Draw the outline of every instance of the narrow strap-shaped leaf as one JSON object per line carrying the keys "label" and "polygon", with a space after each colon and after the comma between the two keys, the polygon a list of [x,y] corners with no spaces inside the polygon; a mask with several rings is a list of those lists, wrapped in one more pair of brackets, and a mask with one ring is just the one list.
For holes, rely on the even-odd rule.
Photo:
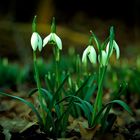
{"label": "narrow strap-shaped leaf", "polygon": [[54,105],[54,101],[57,100],[57,97],[60,96],[59,93],[62,89],[69,76],[70,75],[67,75],[62,82],[55,93],[53,97],[52,105],[53,103]]}
{"label": "narrow strap-shaped leaf", "polygon": [[96,73],[92,73],[94,74],[91,74],[89,79],[87,83],[87,86],[90,87],[97,78],[97,74]]}
{"label": "narrow strap-shaped leaf", "polygon": [[133,114],[131,109],[130,108],[124,101],[118,100],[114,100],[110,102],[106,105],[117,103],[115,104],[118,104],[123,107],[126,111],[132,115]]}
{"label": "narrow strap-shaped leaf", "polygon": [[89,110],[86,105],[82,102],[81,103],[79,102],[74,102],[74,104],[78,105],[83,111],[85,116],[87,119],[90,124],[91,117],[91,114]]}
{"label": "narrow strap-shaped leaf", "polygon": [[[64,116],[69,114],[72,106],[73,105],[73,101],[74,101],[72,96],[70,97],[70,95],[67,97],[66,97],[60,101],[56,103],[56,105],[64,101],[65,100],[67,99],[65,98],[70,98],[70,100],[70,101],[67,108],[58,120],[59,124],[60,124]],[[89,79],[89,77],[88,77],[81,86],[74,94],[75,97],[83,88],[83,86],[84,88],[87,83]]]}
{"label": "narrow strap-shaped leaf", "polygon": [[43,122],[41,117],[39,113],[36,109],[33,104],[20,97],[11,95],[6,93],[0,92],[0,95],[7,96],[20,101],[30,107],[32,110],[36,115],[39,122],[40,126],[43,126]]}
{"label": "narrow strap-shaped leaf", "polygon": [[62,82],[55,93],[56,94],[58,94],[64,85],[69,76],[70,75],[67,75]]}
{"label": "narrow strap-shaped leaf", "polygon": [[[43,88],[41,88],[41,91],[42,95],[46,95],[49,99],[52,99],[52,94],[47,90]],[[30,97],[38,91],[38,88],[35,88],[30,91],[28,96]]]}
{"label": "narrow strap-shaped leaf", "polygon": [[85,115],[88,119],[88,123],[91,119],[91,113],[93,112],[93,108],[91,104],[90,104],[86,101],[85,101],[80,98],[76,96],[73,96],[74,100],[75,98],[74,103],[79,103],[79,105],[83,110],[85,114]]}
{"label": "narrow strap-shaped leaf", "polygon": [[56,105],[61,103],[61,102],[65,101],[69,98],[71,98],[71,101],[69,102],[72,102],[73,97],[77,97],[76,96],[83,88],[83,86],[84,88],[87,83],[89,79],[89,77],[88,77],[81,86],[74,94],[75,95],[69,95],[65,97],[61,100],[56,103]]}
{"label": "narrow strap-shaped leaf", "polygon": [[54,119],[53,118],[52,113],[47,107],[46,110],[47,114],[46,118],[46,122],[45,126],[46,128],[44,129],[50,132],[51,131],[50,128],[53,127],[52,130],[55,129]]}
{"label": "narrow strap-shaped leaf", "polygon": [[89,102],[85,101],[84,102],[86,106],[87,106],[91,113],[92,111],[93,113],[93,107]]}
{"label": "narrow strap-shaped leaf", "polygon": [[88,77],[83,83],[80,87],[74,94],[74,96],[77,96],[80,91],[84,88],[89,80],[90,77]]}
{"label": "narrow strap-shaped leaf", "polygon": [[[51,104],[50,104],[52,101],[53,97],[51,93],[47,90],[43,88],[39,89],[41,90],[41,93],[45,101],[49,108],[51,107]],[[36,88],[32,89],[29,93],[29,97],[30,97],[38,91],[38,88]],[[46,106],[42,107],[45,108],[46,108]]]}
{"label": "narrow strap-shaped leaf", "polygon": [[38,88],[34,88],[30,91],[29,92],[28,97],[30,97],[38,91]]}
{"label": "narrow strap-shaped leaf", "polygon": [[[107,106],[104,114],[102,118],[102,122],[101,120],[102,126],[102,131],[104,132],[106,128],[106,125],[109,125],[105,123],[107,123],[107,121],[108,115],[110,111],[111,107],[112,109],[112,104],[111,104]],[[113,124],[112,123],[112,125],[113,125]]]}
{"label": "narrow strap-shaped leaf", "polygon": [[119,99],[119,98],[125,91],[128,85],[124,80],[120,85],[119,89],[114,93],[112,94],[115,95],[112,99],[112,100],[116,100]]}
{"label": "narrow strap-shaped leaf", "polygon": [[72,97],[72,95],[69,95],[65,97],[56,103],[56,105],[57,105],[64,101],[68,101],[66,100]]}
{"label": "narrow strap-shaped leaf", "polygon": [[98,39],[95,34],[91,31],[90,31],[94,40],[96,44],[97,49],[100,50],[100,44]]}
{"label": "narrow strap-shaped leaf", "polygon": [[96,83],[94,84],[90,87],[89,87],[85,96],[84,100],[89,101],[90,101],[91,98],[95,91],[97,87]]}
{"label": "narrow strap-shaped leaf", "polygon": [[104,114],[101,121],[102,125],[102,132],[104,132],[111,129],[113,125],[115,120],[116,120],[116,115],[114,115],[114,117],[109,120],[109,123],[107,120],[110,110],[112,106],[112,104],[108,105]]}
{"label": "narrow strap-shaped leaf", "polygon": [[53,98],[52,94],[47,90],[43,88],[41,88],[42,93],[47,96],[50,100]]}
{"label": "narrow strap-shaped leaf", "polygon": [[52,79],[53,79],[50,73],[49,71],[49,73],[45,75],[45,82],[48,89],[50,91],[53,93],[54,91],[54,86],[52,84],[51,80],[49,78],[50,75]]}
{"label": "narrow strap-shaped leaf", "polygon": [[92,125],[94,125],[99,121],[97,120],[101,119],[101,114],[103,113],[104,109],[105,109],[109,106],[114,104],[118,104],[123,107],[126,111],[132,115],[133,114],[131,110],[128,105],[124,102],[120,100],[114,100],[112,101],[107,104],[100,110],[96,116],[94,121]]}
{"label": "narrow strap-shaped leaf", "polygon": [[58,118],[60,118],[61,115],[60,110],[60,106],[59,108],[58,104],[54,106],[55,110],[56,113]]}
{"label": "narrow strap-shaped leaf", "polygon": [[91,104],[90,104],[86,101],[85,101],[78,97],[73,95],[68,95],[70,96],[67,96],[60,101],[56,103],[58,104],[64,101],[67,101],[67,99],[74,99],[72,100],[74,104],[78,105],[83,111],[85,115],[88,119],[89,122],[91,118],[91,113],[93,112],[93,108]]}

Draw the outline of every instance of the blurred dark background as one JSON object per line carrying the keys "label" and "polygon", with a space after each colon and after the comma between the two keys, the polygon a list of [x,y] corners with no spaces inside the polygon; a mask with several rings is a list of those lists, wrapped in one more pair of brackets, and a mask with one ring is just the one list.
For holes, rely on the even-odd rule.
{"label": "blurred dark background", "polygon": [[[63,0],[39,0],[41,1],[35,0],[1,0],[0,9],[0,13],[1,19],[6,18],[10,18],[14,21],[21,22],[30,22],[35,14],[36,14],[42,11],[41,10],[45,12],[44,14],[50,15],[54,15],[58,18],[60,22],[70,22],[71,19],[78,13],[82,13],[86,15],[87,17],[92,18],[96,18],[94,17],[100,18],[104,20],[113,19],[121,20],[130,25],[138,24],[140,21],[140,1],[138,0],[131,0],[126,1],[120,0],[104,0],[106,1],[98,0],[75,0],[67,0],[69,1]],[[48,8],[50,9],[48,11],[47,7]]]}
{"label": "blurred dark background", "polygon": [[[116,38],[119,43],[117,43],[121,46],[122,52],[127,53],[128,56],[137,55],[140,43],[140,37],[139,33],[140,29],[140,0],[131,0],[126,1],[120,0],[104,0],[106,1],[98,0],[39,0],[1,0],[0,7],[0,57],[7,57],[12,60],[17,59],[23,61],[23,62],[28,61],[31,51],[30,43],[31,29],[31,25],[34,15],[38,15],[38,29],[41,35],[45,37],[46,33],[48,34],[50,29],[49,29],[52,17],[54,16],[56,17],[58,33],[63,40],[64,49],[70,46],[74,46],[80,48],[88,43],[89,31],[91,28],[101,40],[104,40],[108,32],[110,26],[113,25],[115,26],[116,34]],[[132,49],[131,54],[128,48],[135,48],[137,49]]]}

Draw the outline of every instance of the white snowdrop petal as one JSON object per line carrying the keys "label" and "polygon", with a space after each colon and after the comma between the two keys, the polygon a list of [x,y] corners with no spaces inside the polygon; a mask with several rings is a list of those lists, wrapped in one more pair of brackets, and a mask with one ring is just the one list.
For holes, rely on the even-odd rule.
{"label": "white snowdrop petal", "polygon": [[36,32],[34,32],[31,37],[31,45],[33,50],[36,51],[38,44],[38,33]]}
{"label": "white snowdrop petal", "polygon": [[55,40],[57,45],[60,50],[62,50],[62,42],[60,38],[54,33]]}
{"label": "white snowdrop petal", "polygon": [[96,52],[94,48],[92,47],[94,46],[89,46],[89,54],[88,55],[90,62],[94,64],[95,62],[96,64],[96,59],[97,55],[96,57]]}
{"label": "white snowdrop petal", "polygon": [[[109,57],[112,55],[113,52],[113,46],[111,48],[110,52],[109,52],[109,49],[110,49],[109,47],[110,42],[108,42],[107,46],[106,46],[106,53],[109,54]],[[110,54],[109,54],[110,53]]]}
{"label": "white snowdrop petal", "polygon": [[101,53],[102,56],[100,61],[100,56],[99,54],[98,59],[99,63],[103,66],[106,66],[107,64],[107,58],[108,54],[103,50],[101,51],[102,55]]}
{"label": "white snowdrop petal", "polygon": [[38,35],[38,48],[40,52],[42,49],[42,40],[39,34]]}
{"label": "white snowdrop petal", "polygon": [[86,48],[83,53],[82,57],[82,61],[85,65],[87,62],[87,60],[88,48]]}
{"label": "white snowdrop petal", "polygon": [[108,54],[103,50],[102,51],[102,64],[103,66],[107,65],[107,58]]}
{"label": "white snowdrop petal", "polygon": [[48,36],[44,38],[43,43],[43,47],[49,42],[51,38],[51,34],[48,35]]}
{"label": "white snowdrop petal", "polygon": [[113,40],[113,46],[116,52],[116,58],[119,59],[120,55],[120,50],[118,45],[115,40],[114,42]]}

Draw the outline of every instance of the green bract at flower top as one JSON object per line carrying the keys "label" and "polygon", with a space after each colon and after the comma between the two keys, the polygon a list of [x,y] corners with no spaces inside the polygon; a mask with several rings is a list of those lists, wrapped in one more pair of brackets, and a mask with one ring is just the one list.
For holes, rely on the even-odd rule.
{"label": "green bract at flower top", "polygon": [[60,38],[56,35],[56,30],[55,19],[54,17],[52,23],[51,28],[51,32],[48,36],[44,38],[43,43],[43,47],[48,43],[53,43],[51,44],[55,43],[53,44],[57,45],[58,49],[61,50],[62,50],[62,42]]}
{"label": "green bract at flower top", "polygon": [[40,36],[37,32],[33,32],[32,36],[31,37],[31,44],[33,51],[36,51],[38,47],[39,51],[43,50],[42,49],[42,40]]}

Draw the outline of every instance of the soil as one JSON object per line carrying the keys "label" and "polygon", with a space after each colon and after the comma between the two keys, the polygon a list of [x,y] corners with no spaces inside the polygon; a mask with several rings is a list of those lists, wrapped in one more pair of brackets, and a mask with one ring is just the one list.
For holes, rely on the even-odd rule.
{"label": "soil", "polygon": [[[132,116],[123,110],[122,110],[115,106],[115,107],[111,112],[108,119],[110,121],[115,115],[115,121],[112,128],[107,132],[101,135],[100,130],[100,126],[98,126],[94,128],[87,128],[87,120],[81,117],[82,118],[77,118],[77,119],[70,116],[68,129],[66,130],[66,134],[65,138],[51,138],[46,134],[42,132],[40,132],[39,127],[37,123],[36,116],[32,113],[31,109],[27,107],[27,106],[20,102],[18,102],[7,97],[1,97],[0,100],[0,140],[52,140],[56,139],[61,140],[140,140],[140,112],[138,106],[139,100],[138,95],[133,96],[135,97],[129,99],[129,101],[126,100],[127,104],[133,109],[133,114]],[[20,93],[20,96],[26,99],[26,95],[23,91],[23,93]],[[34,102],[34,98],[30,98],[30,99],[27,98],[28,101]],[[18,93],[15,94],[18,95]],[[133,100],[136,99],[138,100]]]}

